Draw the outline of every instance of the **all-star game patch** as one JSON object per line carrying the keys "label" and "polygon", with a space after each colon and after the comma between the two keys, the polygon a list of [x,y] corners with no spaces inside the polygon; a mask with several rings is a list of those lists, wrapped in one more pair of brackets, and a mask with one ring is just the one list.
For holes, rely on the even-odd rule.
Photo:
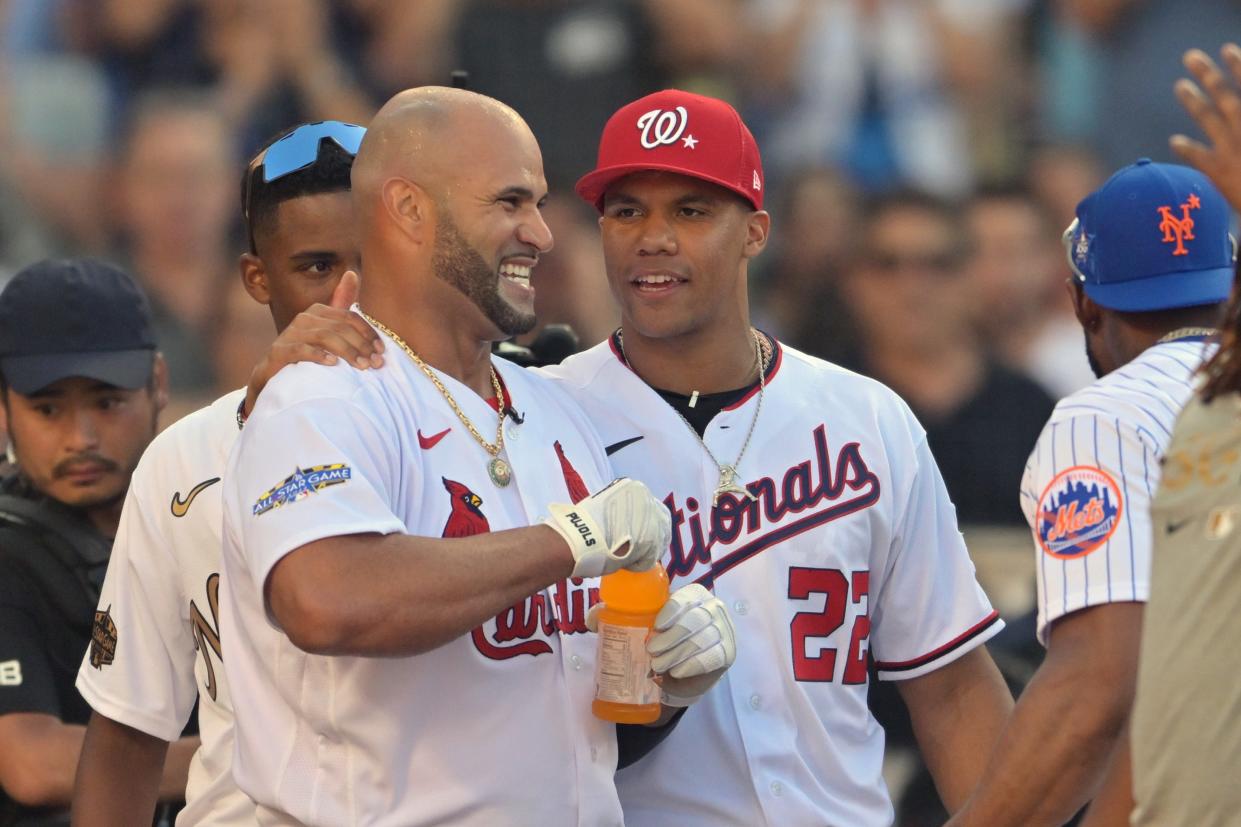
{"label": "all-star game patch", "polygon": [[261,495],[253,506],[253,514],[257,516],[279,507],[302,500],[323,488],[348,482],[351,477],[351,468],[343,463],[334,463],[298,468],[281,482]]}
{"label": "all-star game patch", "polygon": [[98,669],[113,663],[118,639],[117,628],[110,615],[110,604],[107,609],[95,612],[91,635],[91,639],[89,655],[91,666]]}
{"label": "all-star game patch", "polygon": [[1119,524],[1123,509],[1123,493],[1112,477],[1100,469],[1089,466],[1075,466],[1059,473],[1044,490],[1038,504],[1038,540],[1044,551],[1051,556],[1060,559],[1072,559],[1089,554],[1107,542]]}

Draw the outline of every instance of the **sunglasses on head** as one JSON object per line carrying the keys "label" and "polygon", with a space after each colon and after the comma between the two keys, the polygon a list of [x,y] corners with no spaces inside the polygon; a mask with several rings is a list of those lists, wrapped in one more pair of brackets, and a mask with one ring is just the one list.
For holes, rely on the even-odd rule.
{"label": "sunglasses on head", "polygon": [[270,184],[286,176],[314,165],[318,159],[323,140],[330,140],[351,156],[355,156],[366,133],[366,127],[337,121],[320,121],[299,126],[272,143],[252,160],[247,171],[245,192],[243,200],[243,215],[250,237],[251,252],[255,251],[251,219],[252,194],[256,185],[256,178],[261,178],[263,185]]}

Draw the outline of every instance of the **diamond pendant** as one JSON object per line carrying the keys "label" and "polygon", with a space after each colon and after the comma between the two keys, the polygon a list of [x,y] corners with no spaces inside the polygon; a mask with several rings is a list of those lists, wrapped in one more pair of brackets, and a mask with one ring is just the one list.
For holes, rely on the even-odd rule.
{"label": "diamond pendant", "polygon": [[502,488],[508,486],[512,479],[512,468],[505,460],[499,457],[494,457],[489,462],[487,468],[489,476],[495,485]]}
{"label": "diamond pendant", "polygon": [[720,467],[720,475],[718,483],[713,494],[712,507],[716,507],[721,496],[725,494],[734,494],[742,498],[747,498],[752,501],[756,499],[754,495],[738,483],[735,469],[731,466],[726,465]]}

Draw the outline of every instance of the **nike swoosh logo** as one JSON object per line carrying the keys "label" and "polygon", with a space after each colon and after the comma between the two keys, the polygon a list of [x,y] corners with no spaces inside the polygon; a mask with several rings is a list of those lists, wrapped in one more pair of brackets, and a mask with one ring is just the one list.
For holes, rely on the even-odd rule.
{"label": "nike swoosh logo", "polygon": [[183,500],[179,492],[175,492],[170,504],[170,510],[173,516],[179,518],[183,517],[187,514],[192,502],[203,490],[220,481],[219,476],[205,481],[198,484],[191,489]]}
{"label": "nike swoosh logo", "polygon": [[423,435],[419,428],[417,435],[420,446],[423,450],[429,450],[436,445],[451,431],[451,427],[429,437]]}
{"label": "nike swoosh logo", "polygon": [[641,440],[645,437],[641,435],[624,440],[622,440],[606,447],[605,450],[606,455],[610,456],[629,445]]}
{"label": "nike swoosh logo", "polygon": [[1183,527],[1193,521],[1189,518],[1188,518],[1175,522],[1168,522],[1166,525],[1166,533],[1170,535],[1178,531]]}

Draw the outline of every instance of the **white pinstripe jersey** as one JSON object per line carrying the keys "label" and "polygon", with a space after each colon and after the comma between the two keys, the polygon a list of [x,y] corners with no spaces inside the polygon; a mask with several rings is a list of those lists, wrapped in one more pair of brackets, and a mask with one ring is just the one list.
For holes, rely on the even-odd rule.
{"label": "white pinstripe jersey", "polygon": [[[885,735],[867,708],[867,660],[875,660],[880,680],[911,679],[939,669],[984,642],[1003,627],[974,576],[946,489],[915,417],[894,393],[877,382],[778,344],[753,437],[736,470],[753,501],[726,494],[711,508],[720,471],[676,411],[622,362],[608,341],[548,370],[583,407],[607,445],[615,473],[641,479],[673,512],[673,540],[665,563],[675,587],[700,581],[728,604],[736,626],[738,658],[730,670],[688,713],[659,749],[616,775],[626,822],[633,827],[702,827],[824,824],[875,827],[892,824],[892,807],[881,775]],[[754,391],[714,415],[703,436],[718,457],[737,457],[759,402]]]}
{"label": "white pinstripe jersey", "polygon": [[1154,345],[1127,364],[1059,402],[1029,458],[1021,486],[1020,499],[1035,542],[1037,558],[1038,639],[1046,645],[1049,625],[1060,617],[1090,606],[1113,602],[1146,601],[1149,591],[1151,534],[1149,508],[1160,477],[1160,467],[1175,419],[1191,395],[1193,373],[1215,347],[1194,338]]}

